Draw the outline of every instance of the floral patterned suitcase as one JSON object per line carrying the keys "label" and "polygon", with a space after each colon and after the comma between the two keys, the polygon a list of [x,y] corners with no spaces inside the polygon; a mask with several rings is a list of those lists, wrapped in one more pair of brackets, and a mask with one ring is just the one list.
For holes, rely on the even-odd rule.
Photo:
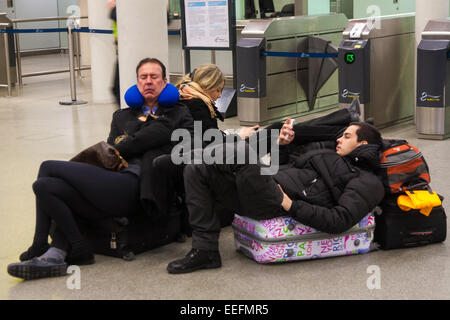
{"label": "floral patterned suitcase", "polygon": [[375,223],[374,215],[369,212],[359,223],[349,230],[344,233],[334,235],[322,232],[302,224],[290,217],[285,216],[267,220],[258,221],[247,217],[243,217],[236,214],[232,225],[234,233],[236,248],[250,258],[260,263],[273,263],[348,255],[367,253],[376,247],[373,243]]}

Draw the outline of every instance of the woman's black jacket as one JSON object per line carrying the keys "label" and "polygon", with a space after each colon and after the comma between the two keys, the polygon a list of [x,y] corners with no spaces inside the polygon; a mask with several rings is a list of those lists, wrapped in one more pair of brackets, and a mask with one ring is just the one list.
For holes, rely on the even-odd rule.
{"label": "woman's black jacket", "polygon": [[224,121],[223,117],[214,105],[213,106],[216,113],[215,117],[211,118],[211,114],[209,109],[207,105],[202,100],[198,98],[193,98],[195,99],[184,100],[180,101],[187,106],[195,122],[196,121],[202,121],[202,134],[209,129],[218,129],[217,119]]}

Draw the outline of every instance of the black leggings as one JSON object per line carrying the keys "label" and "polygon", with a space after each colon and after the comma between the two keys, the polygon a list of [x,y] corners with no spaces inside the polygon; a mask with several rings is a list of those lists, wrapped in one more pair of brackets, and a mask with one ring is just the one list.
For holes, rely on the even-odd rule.
{"label": "black leggings", "polygon": [[116,216],[130,216],[142,211],[139,199],[139,178],[131,173],[123,173],[106,170],[87,164],[74,162],[49,160],[42,163],[40,167],[37,180],[33,184],[33,190],[36,196],[36,226],[33,244],[38,245],[47,242],[50,229],[51,221],[54,220],[56,227],[55,237],[53,237],[53,246],[67,251],[72,247],[82,246],[84,242],[75,220],[75,216],[89,220],[93,220]]}

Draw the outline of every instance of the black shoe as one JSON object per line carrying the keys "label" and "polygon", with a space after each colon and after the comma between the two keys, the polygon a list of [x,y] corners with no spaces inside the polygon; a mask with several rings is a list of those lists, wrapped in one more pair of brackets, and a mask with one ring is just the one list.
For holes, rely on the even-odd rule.
{"label": "black shoe", "polygon": [[12,276],[28,280],[51,277],[55,277],[64,276],[67,274],[67,264],[63,261],[49,258],[45,259],[38,258],[34,258],[25,262],[9,264],[7,268],[7,272]]}
{"label": "black shoe", "polygon": [[44,243],[46,244],[38,245],[34,245],[30,246],[27,251],[23,252],[20,256],[19,259],[21,262],[33,259],[33,258],[38,257],[44,254],[50,247],[48,243]]}
{"label": "black shoe", "polygon": [[209,251],[197,249],[193,248],[186,256],[185,258],[171,262],[167,267],[167,271],[172,274],[189,273],[201,269],[206,269],[217,268],[221,267],[221,259],[219,251]]}

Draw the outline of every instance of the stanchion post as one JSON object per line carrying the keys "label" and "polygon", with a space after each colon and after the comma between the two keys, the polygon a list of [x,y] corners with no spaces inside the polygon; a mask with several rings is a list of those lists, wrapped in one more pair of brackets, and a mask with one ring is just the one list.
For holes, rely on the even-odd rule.
{"label": "stanchion post", "polygon": [[73,34],[72,29],[69,25],[68,30],[68,34],[69,42],[68,40],[69,54],[69,61],[70,79],[71,97],[72,101],[76,101],[76,83],[74,73],[74,63],[73,58],[74,60],[73,40]]}
{"label": "stanchion post", "polygon": [[80,66],[81,68],[80,55],[80,34],[78,31],[75,35],[75,50],[77,65],[76,64],[78,76],[81,80],[81,71]]}
{"label": "stanchion post", "polygon": [[185,56],[186,54],[185,50],[183,48],[183,42],[182,33],[180,30],[180,44],[182,49],[181,51],[181,55],[182,73],[182,79],[186,73],[186,60]]}
{"label": "stanchion post", "polygon": [[17,74],[19,86],[22,87],[23,85],[22,73],[21,64],[21,56],[19,38],[19,33],[15,33],[14,35],[15,39],[16,49],[16,58]]}
{"label": "stanchion post", "polygon": [[[17,75],[19,86],[22,87],[23,85],[22,73],[21,62],[21,54],[19,33],[14,33],[15,42],[16,54],[16,59]],[[13,23],[13,29],[17,29],[17,23]]]}
{"label": "stanchion post", "polygon": [[88,102],[84,101],[78,101],[76,98],[76,82],[74,68],[74,61],[73,63],[74,55],[74,51],[72,26],[68,25],[68,37],[69,59],[69,64],[70,78],[71,100],[70,102],[58,102],[62,105],[76,105],[85,104]]}
{"label": "stanchion post", "polygon": [[11,96],[12,91],[11,88],[11,73],[10,75],[11,70],[10,66],[9,47],[8,34],[4,32],[3,37],[4,35],[5,49],[6,68],[7,84],[8,96]]}

